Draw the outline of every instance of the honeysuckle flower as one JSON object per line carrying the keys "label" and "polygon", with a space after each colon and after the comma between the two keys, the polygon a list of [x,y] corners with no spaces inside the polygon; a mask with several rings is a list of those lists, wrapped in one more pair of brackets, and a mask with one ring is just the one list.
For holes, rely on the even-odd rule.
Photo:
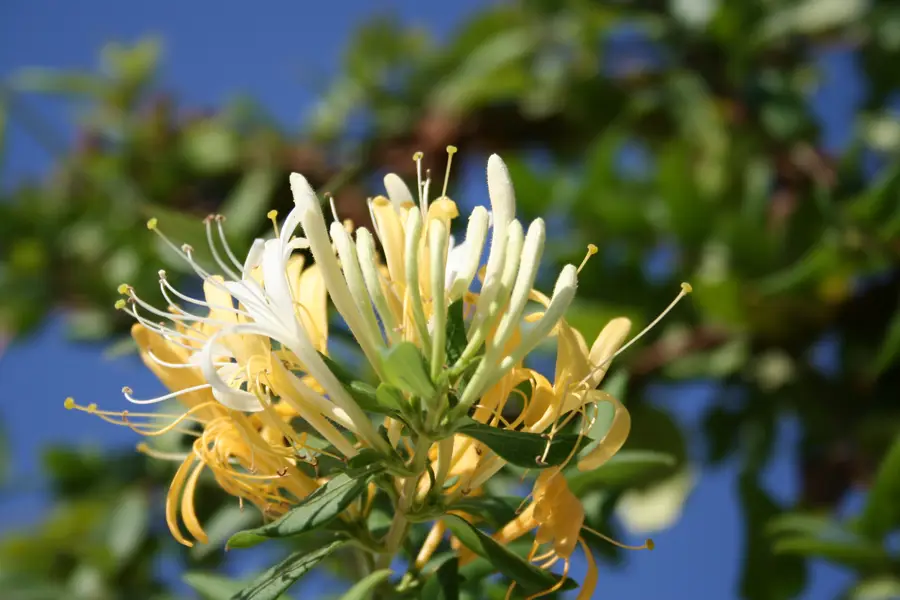
{"label": "honeysuckle flower", "polygon": [[[192,424],[195,440],[187,456],[171,456],[144,446],[146,454],[181,461],[167,496],[166,517],[176,539],[188,544],[177,518],[195,539],[206,540],[193,508],[193,496],[201,474],[207,469],[226,492],[255,504],[268,515],[278,515],[301,501],[326,481],[310,468],[326,450],[346,462],[364,450],[383,461],[377,478],[368,480],[366,501],[349,505],[342,517],[362,523],[379,489],[390,495],[394,510],[391,527],[377,544],[378,568],[389,565],[412,520],[435,522],[414,563],[421,568],[446,535],[443,513],[464,514],[452,506],[463,496],[479,494],[508,461],[467,433],[466,427],[490,427],[543,436],[547,444],[532,465],[540,470],[530,505],[495,534],[504,543],[537,530],[531,559],[548,568],[562,559],[566,570],[579,542],[587,552],[590,569],[580,597],[588,597],[596,581],[596,566],[582,537],[584,509],[566,485],[564,470],[580,449],[577,443],[564,463],[546,461],[555,438],[576,419],[579,440],[593,427],[600,403],[612,405],[613,417],[607,431],[579,454],[577,467],[584,470],[599,467],[620,449],[630,431],[630,416],[618,400],[598,388],[613,359],[656,323],[691,288],[684,283],[682,293],[654,322],[626,343],[631,323],[625,318],[612,319],[591,346],[565,320],[584,263],[598,250],[591,245],[582,264],[561,267],[549,298],[535,288],[547,230],[541,218],[526,225],[516,218],[515,195],[506,165],[494,154],[486,162],[489,205],[472,209],[459,244],[450,234],[460,209],[446,194],[454,148],[450,147],[442,192],[432,199],[430,174],[423,178],[421,153],[416,155],[417,183],[414,194],[396,174],[383,179],[387,195],[368,200],[372,229],[340,220],[333,202],[328,220],[319,199],[302,174],[290,175],[294,206],[279,227],[273,210],[274,237],[256,240],[241,263],[225,241],[221,217],[208,217],[206,226],[214,270],[199,264],[190,246],[176,246],[152,219],[147,226],[190,265],[203,282],[203,299],[180,292],[160,272],[160,290],[170,307],[156,309],[125,284],[117,307],[130,312],[138,322],[133,331],[143,359],[172,392],[142,401],[125,388],[128,401],[144,405],[178,398],[188,409],[177,414],[112,412],[66,403],[151,437]],[[335,369],[328,355],[327,298],[331,301],[379,382],[367,392],[377,407],[360,400],[362,391]],[[526,365],[528,354],[551,337],[557,341],[557,362],[552,381]],[[315,445],[293,427],[301,419],[321,442]],[[377,430],[369,412],[383,414],[383,431]],[[510,399],[522,399],[518,409]]]}
{"label": "honeysuckle flower", "polygon": [[[134,398],[131,388],[122,389],[127,400],[137,404],[151,404],[177,398],[188,410],[174,414],[99,410],[95,405],[81,406],[68,398],[65,406],[90,412],[107,421],[128,427],[150,438],[175,430],[197,437],[187,455],[174,455],[156,451],[144,443],[138,449],[153,457],[181,462],[170,487],[166,504],[167,521],[175,539],[190,546],[179,525],[178,516],[192,537],[205,543],[206,537],[193,508],[194,492],[201,473],[207,468],[226,492],[254,504],[267,515],[278,515],[318,487],[318,481],[298,468],[300,461],[314,463],[318,452],[306,445],[306,433],[297,434],[289,424],[296,418],[303,419],[347,457],[357,452],[329,419],[351,427],[349,417],[323,399],[319,384],[307,375],[298,378],[288,368],[302,368],[293,355],[283,350],[273,351],[268,338],[240,331],[251,317],[243,307],[235,308],[229,288],[236,289],[235,282],[211,275],[204,277],[204,300],[192,298],[175,289],[160,272],[160,287],[165,298],[172,303],[166,313],[144,302],[129,285],[119,288],[129,298],[116,304],[139,320],[131,330],[143,361],[172,392],[148,400]],[[316,266],[304,268],[303,256],[294,256],[285,265],[286,278],[296,302],[298,316],[316,349],[325,352],[328,332],[324,288]],[[220,400],[232,390],[251,390],[259,405],[245,406],[251,414],[231,409]],[[260,268],[248,260],[242,285],[253,290],[262,289]],[[205,353],[213,357],[206,363],[216,370],[217,385],[228,387],[226,394],[218,393],[204,368]],[[174,304],[173,297],[208,310],[206,316],[189,313]],[[152,323],[143,312],[166,318],[169,323]],[[185,428],[189,425],[200,426],[200,431]],[[272,401],[273,392],[280,400]]]}

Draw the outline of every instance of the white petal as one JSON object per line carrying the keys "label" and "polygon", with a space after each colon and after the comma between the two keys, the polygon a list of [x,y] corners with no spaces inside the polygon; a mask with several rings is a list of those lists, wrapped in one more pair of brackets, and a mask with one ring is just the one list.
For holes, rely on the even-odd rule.
{"label": "white petal", "polygon": [[405,204],[411,203],[415,204],[412,194],[405,182],[397,175],[393,173],[389,173],[384,178],[384,185],[390,199],[396,210]]}

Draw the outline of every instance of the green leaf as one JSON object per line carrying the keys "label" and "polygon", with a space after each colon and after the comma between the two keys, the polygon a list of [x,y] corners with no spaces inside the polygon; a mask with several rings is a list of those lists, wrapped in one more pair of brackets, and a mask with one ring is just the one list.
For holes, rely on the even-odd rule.
{"label": "green leaf", "polygon": [[98,97],[111,86],[100,76],[94,73],[75,71],[40,68],[24,68],[15,73],[10,79],[9,84],[10,88],[19,92],[26,92],[70,96],[89,96]]}
{"label": "green leaf", "polygon": [[889,533],[900,527],[900,436],[897,436],[880,465],[873,484],[870,489],[864,509],[855,528],[863,535],[874,540],[881,540]]}
{"label": "green leaf", "polygon": [[465,302],[461,299],[452,303],[448,308],[448,313],[446,327],[446,340],[445,347],[447,364],[454,365],[461,355],[468,343],[463,311]]}
{"label": "green leaf", "polygon": [[371,573],[357,583],[341,597],[341,600],[371,600],[373,594],[375,590],[380,584],[388,579],[392,573],[388,568]]}
{"label": "green leaf", "polygon": [[789,534],[800,534],[810,536],[820,536],[829,532],[841,532],[841,527],[826,515],[817,515],[794,512],[789,512],[774,517],[766,524],[766,534],[774,536]]}
{"label": "green leaf", "polygon": [[284,591],[327,556],[345,543],[342,539],[330,543],[308,554],[302,552],[295,552],[282,561],[259,576],[248,586],[233,596],[231,600],[274,600]]}
{"label": "green leaf", "polygon": [[[246,585],[246,583],[211,573],[197,572],[190,572],[183,575],[183,580],[200,595],[203,600],[229,600],[243,589]],[[286,600],[286,597],[280,595],[279,600]]]}
{"label": "green leaf", "polygon": [[459,562],[458,557],[451,555],[445,557],[443,561],[438,566],[434,575],[428,578],[422,590],[421,598],[424,600],[458,600],[459,596],[459,585],[460,579],[459,572]]}
{"label": "green leaf", "polygon": [[739,479],[739,493],[744,515],[745,541],[743,569],[740,578],[740,595],[747,600],[788,600],[796,597],[804,588],[806,577],[806,568],[803,560],[793,555],[776,555],[773,551],[771,540],[764,534],[765,524],[779,512],[779,507],[759,485],[757,477],[750,472],[743,472]]}
{"label": "green leaf", "polygon": [[598,468],[591,471],[581,472],[568,478],[569,487],[576,496],[595,489],[608,488],[618,488],[644,485],[665,475],[672,472],[677,463],[675,457],[666,453],[647,450],[622,450],[615,455],[607,462]]}
{"label": "green leaf", "polygon": [[808,557],[820,557],[847,566],[861,568],[876,568],[890,564],[890,558],[884,548],[871,542],[851,539],[841,540],[827,539],[805,536],[795,536],[777,540],[772,547],[775,554],[787,554]]}
{"label": "green leaf", "polygon": [[522,503],[521,498],[513,497],[473,496],[459,499],[446,509],[450,511],[459,511],[483,518],[489,524],[494,527],[499,527],[504,525],[515,518],[517,514],[516,510]]}
{"label": "green leaf", "polygon": [[227,544],[227,548],[244,548],[254,546],[268,538],[279,538],[296,536],[328,524],[342,512],[365,490],[371,470],[365,476],[353,478],[346,473],[339,474],[302,500],[300,504],[275,521],[257,528],[239,532],[231,537]]}
{"label": "green leaf", "polygon": [[850,600],[895,600],[900,597],[900,579],[892,576],[882,576],[865,580],[855,585],[848,595]]}
{"label": "green leaf", "polygon": [[897,310],[885,328],[886,332],[875,359],[873,367],[873,375],[878,376],[883,372],[900,357],[900,310]]}
{"label": "green leaf", "polygon": [[383,352],[383,366],[386,382],[410,394],[426,398],[434,397],[436,391],[427,371],[425,361],[419,349],[412,342],[402,342],[392,346]]}
{"label": "green leaf", "polygon": [[225,228],[226,232],[237,239],[245,239],[254,234],[266,215],[265,209],[269,205],[272,193],[276,184],[276,174],[273,169],[257,168],[245,174],[242,179],[223,204],[220,213],[228,219]]}
{"label": "green leaf", "polygon": [[231,504],[224,506],[211,517],[204,525],[204,529],[207,534],[208,542],[204,544],[195,544],[190,550],[191,557],[195,559],[201,559],[221,549],[223,544],[235,533],[258,522],[260,517],[255,511],[243,510],[238,506]]}
{"label": "green leaf", "polygon": [[563,434],[555,436],[550,444],[550,449],[543,464],[538,462],[547,447],[548,439],[539,434],[501,429],[471,420],[457,430],[457,432],[482,442],[499,456],[511,464],[529,468],[543,468],[560,465],[572,454],[576,447],[588,443],[589,439],[573,434]]}
{"label": "green leaf", "polygon": [[[500,572],[514,581],[527,592],[536,592],[546,590],[556,585],[557,581],[555,575],[532,564],[522,557],[515,554],[463,519],[453,515],[446,515],[441,518],[463,545],[487,560]],[[578,586],[573,580],[567,579],[560,589],[564,591]]]}
{"label": "green leaf", "polygon": [[123,494],[116,504],[109,521],[107,542],[111,555],[119,561],[124,561],[130,558],[140,546],[145,538],[147,532],[149,505],[146,491],[136,487]]}
{"label": "green leaf", "polygon": [[393,411],[402,412],[403,406],[405,400],[400,391],[396,388],[387,384],[383,383],[378,386],[375,392],[376,401],[380,407],[389,411]]}

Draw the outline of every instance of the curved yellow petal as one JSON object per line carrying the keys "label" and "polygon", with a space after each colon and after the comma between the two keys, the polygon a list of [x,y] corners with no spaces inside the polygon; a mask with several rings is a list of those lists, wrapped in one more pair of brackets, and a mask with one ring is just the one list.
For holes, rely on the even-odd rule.
{"label": "curved yellow petal", "polygon": [[614,416],[609,430],[592,451],[580,460],[577,466],[579,470],[585,471],[597,468],[610,459],[624,444],[630,432],[631,424],[631,416],[619,400],[608,394],[594,391],[588,394],[589,403],[592,397],[599,398],[612,403],[614,408]]}
{"label": "curved yellow petal", "polygon": [[184,486],[184,483],[196,458],[193,452],[185,459],[176,472],[169,487],[166,500],[166,521],[173,536],[179,543],[189,547],[193,546],[193,543],[184,537],[178,524],[178,507],[180,496]]}

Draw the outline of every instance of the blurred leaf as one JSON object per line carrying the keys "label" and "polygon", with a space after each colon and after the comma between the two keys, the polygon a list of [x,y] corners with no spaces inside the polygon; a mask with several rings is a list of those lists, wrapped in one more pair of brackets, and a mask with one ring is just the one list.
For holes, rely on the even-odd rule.
{"label": "blurred leaf", "polygon": [[211,553],[219,551],[230,537],[239,531],[258,522],[260,517],[255,511],[244,510],[232,503],[223,507],[204,523],[204,527],[208,540],[206,544],[195,544],[190,550],[191,556],[197,559],[201,559]]}
{"label": "blurred leaf", "polygon": [[825,558],[836,563],[852,567],[872,569],[886,566],[890,563],[890,559],[885,549],[870,542],[847,540],[835,540],[798,536],[779,539],[773,544],[773,549],[776,554],[783,554]]}
{"label": "blurred leaf", "polygon": [[886,331],[874,361],[873,369],[873,375],[876,376],[882,373],[900,357],[900,308],[894,312],[894,314],[890,321],[886,326]]}
{"label": "blurred leaf", "polygon": [[249,585],[233,596],[231,600],[274,600],[323,559],[347,542],[338,540],[329,543],[310,553],[296,552],[260,575]]}
{"label": "blurred leaf", "polygon": [[210,573],[195,572],[189,572],[184,574],[183,579],[187,584],[197,592],[203,600],[228,600],[241,591],[244,585],[240,582],[226,577]]}
{"label": "blurred leaf", "polygon": [[770,535],[797,534],[812,536],[819,536],[831,531],[840,531],[839,527],[828,515],[820,515],[788,512],[776,516],[769,521],[766,526],[766,532]]}
{"label": "blurred leaf", "polygon": [[900,579],[890,576],[882,576],[865,580],[855,585],[849,594],[849,600],[894,600],[900,596]]}
{"label": "blurred leaf", "polygon": [[583,472],[568,477],[569,487],[577,497],[594,489],[618,488],[644,485],[665,475],[671,473],[677,462],[672,455],[661,452],[645,450],[621,450],[603,465],[591,471]]}
{"label": "blurred leaf", "polygon": [[217,173],[233,167],[237,162],[239,155],[239,143],[235,132],[231,130],[223,120],[209,119],[194,124],[185,133],[182,139],[182,151],[189,164],[199,171],[205,173]]}
{"label": "blurred leaf", "polygon": [[340,598],[343,600],[371,600],[373,594],[375,590],[380,584],[388,579],[393,572],[389,569],[382,569],[369,574],[358,582]]}
{"label": "blurred leaf", "polygon": [[225,229],[228,234],[238,239],[246,239],[255,233],[266,216],[266,209],[270,204],[271,196],[276,184],[276,174],[272,169],[258,168],[246,173],[238,185],[224,202],[219,212],[227,219]]}
{"label": "blurred leaf", "polygon": [[745,519],[744,524],[746,538],[745,547],[745,556],[740,586],[741,596],[746,600],[787,600],[796,596],[804,588],[806,577],[806,569],[802,560],[794,555],[775,555],[763,530],[765,526],[779,511],[779,507],[759,485],[756,477],[748,473],[743,473],[739,479],[739,492]]}
{"label": "blurred leaf", "polygon": [[120,562],[128,560],[137,550],[144,540],[148,529],[149,503],[146,492],[139,488],[132,488],[121,496],[110,518],[108,526],[108,544],[111,554]]}
{"label": "blurred leaf", "polygon": [[820,33],[837,27],[847,27],[863,16],[868,4],[865,0],[804,0],[800,2],[784,4],[782,8],[773,11],[764,23],[761,34],[766,41],[792,34],[809,34]]}
{"label": "blurred leaf", "polygon": [[43,68],[26,68],[18,71],[10,78],[9,83],[10,88],[18,92],[33,92],[47,94],[57,94],[69,96],[99,96],[107,90],[109,85],[102,77],[93,73]]}
{"label": "blurred leaf", "polygon": [[897,436],[881,463],[868,495],[865,506],[856,526],[860,533],[873,540],[881,540],[888,534],[900,527],[900,436]]}
{"label": "blurred leaf", "polygon": [[616,513],[625,527],[632,533],[652,533],[668,529],[680,518],[685,503],[697,480],[696,469],[688,467],[660,481],[642,489],[630,489],[622,494],[616,507]]}

